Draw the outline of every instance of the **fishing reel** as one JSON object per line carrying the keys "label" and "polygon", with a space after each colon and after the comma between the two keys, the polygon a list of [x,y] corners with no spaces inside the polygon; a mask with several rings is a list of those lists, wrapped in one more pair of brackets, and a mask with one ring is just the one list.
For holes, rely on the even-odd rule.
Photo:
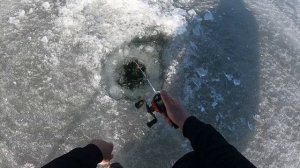
{"label": "fishing reel", "polygon": [[[155,115],[154,116],[154,112],[157,112],[166,115],[168,118],[166,108],[160,95],[160,93],[157,93],[153,98],[149,107],[148,103],[144,100],[141,100],[136,103],[135,102],[135,107],[138,109],[142,107],[145,103],[146,107],[146,109],[149,114],[153,117],[153,120],[147,122],[147,126],[150,128],[155,124],[157,123],[157,119]],[[178,128],[179,127],[170,120],[174,128]]]}

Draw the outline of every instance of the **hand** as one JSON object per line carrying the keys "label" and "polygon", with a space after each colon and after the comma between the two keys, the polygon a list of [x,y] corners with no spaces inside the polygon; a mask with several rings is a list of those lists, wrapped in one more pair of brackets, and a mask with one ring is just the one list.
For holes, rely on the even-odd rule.
{"label": "hand", "polygon": [[161,96],[161,97],[165,105],[167,112],[167,117],[166,119],[169,124],[171,122],[167,120],[169,119],[179,127],[182,129],[185,121],[187,121],[185,120],[191,116],[184,108],[179,102],[179,101],[172,97],[168,95],[166,91],[163,90],[160,92]]}
{"label": "hand", "polygon": [[90,143],[95,145],[101,150],[103,157],[103,162],[102,160],[101,164],[105,164],[109,163],[109,162],[113,157],[112,153],[113,149],[113,144],[102,140],[100,139],[93,139]]}

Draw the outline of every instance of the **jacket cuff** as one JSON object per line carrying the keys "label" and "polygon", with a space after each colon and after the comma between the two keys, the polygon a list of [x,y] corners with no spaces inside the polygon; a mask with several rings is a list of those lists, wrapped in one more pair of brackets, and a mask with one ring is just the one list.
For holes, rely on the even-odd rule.
{"label": "jacket cuff", "polygon": [[193,116],[192,116],[187,119],[186,120],[183,126],[183,133],[184,137],[185,137],[191,140],[191,138],[192,140],[194,135],[195,137],[195,130],[200,130],[206,126],[206,124],[202,122],[195,117]]}
{"label": "jacket cuff", "polygon": [[83,149],[90,158],[89,159],[94,163],[98,163],[102,162],[103,158],[102,152],[101,151],[96,145],[92,144],[88,144],[88,145],[83,148]]}

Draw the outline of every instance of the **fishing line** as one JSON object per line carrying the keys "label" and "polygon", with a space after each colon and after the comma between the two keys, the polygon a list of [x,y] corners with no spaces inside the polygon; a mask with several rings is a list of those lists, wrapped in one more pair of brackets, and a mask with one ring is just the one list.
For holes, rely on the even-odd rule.
{"label": "fishing line", "polygon": [[155,88],[154,88],[152,84],[144,72],[136,61],[134,59],[135,64],[137,65],[139,69],[142,73],[143,75],[146,79],[148,83],[156,95],[157,92],[158,93]]}

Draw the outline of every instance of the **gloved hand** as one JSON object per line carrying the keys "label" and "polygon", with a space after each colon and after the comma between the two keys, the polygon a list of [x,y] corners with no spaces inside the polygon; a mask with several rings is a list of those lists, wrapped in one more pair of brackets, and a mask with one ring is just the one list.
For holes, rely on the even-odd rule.
{"label": "gloved hand", "polygon": [[160,93],[165,106],[167,111],[167,116],[165,116],[166,121],[170,124],[171,124],[171,121],[177,125],[178,127],[182,129],[185,121],[187,121],[185,120],[191,116],[180,103],[179,101],[172,97],[168,95],[169,94],[165,91],[163,89]]}
{"label": "gloved hand", "polygon": [[100,139],[93,139],[90,143],[90,144],[94,144],[95,145],[101,150],[103,157],[103,162],[102,160],[101,164],[108,164],[113,157],[112,153],[113,149],[113,144]]}

